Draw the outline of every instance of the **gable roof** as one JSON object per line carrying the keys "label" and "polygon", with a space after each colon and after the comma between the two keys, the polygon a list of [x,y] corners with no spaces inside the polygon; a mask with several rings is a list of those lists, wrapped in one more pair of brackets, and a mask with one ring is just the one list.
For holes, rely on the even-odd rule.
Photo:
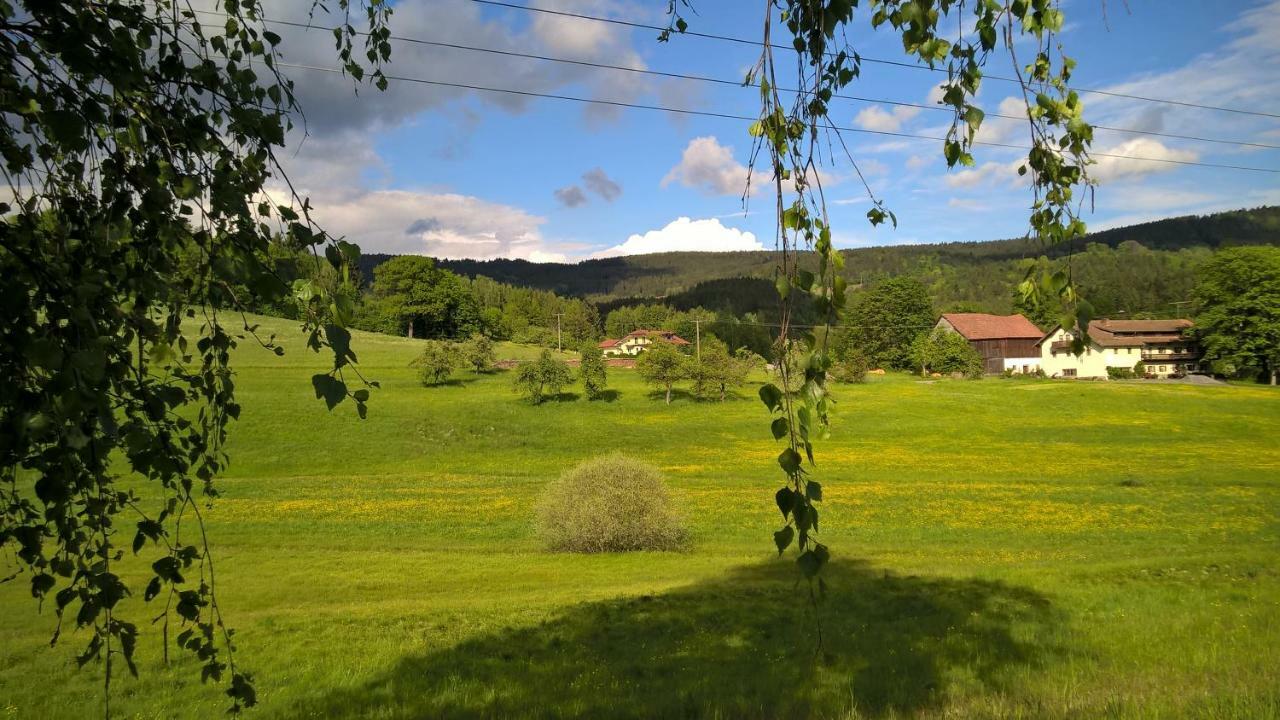
{"label": "gable roof", "polygon": [[605,349],[616,347],[619,343],[619,341],[614,339],[606,339],[599,343],[598,347]]}
{"label": "gable roof", "polygon": [[690,343],[677,335],[672,331],[658,330],[638,329],[623,337],[625,338],[636,337],[656,337],[676,345],[688,345]]}
{"label": "gable roof", "polygon": [[[1100,319],[1089,321],[1089,337],[1092,343],[1101,348],[1123,348],[1188,342],[1183,331],[1194,326],[1188,319],[1158,320],[1120,320]],[[1052,336],[1063,326],[1059,324],[1043,336],[1037,346]],[[1054,349],[1070,346],[1068,341],[1059,341],[1052,344]]]}
{"label": "gable roof", "polygon": [[1181,334],[1183,330],[1192,327],[1193,323],[1186,319],[1129,320],[1100,319],[1090,323],[1091,330],[1095,328],[1100,328],[1108,332],[1126,334],[1131,333],[1154,334]]}
{"label": "gable roof", "polygon": [[1040,329],[1020,314],[1004,316],[976,313],[946,313],[941,316],[963,336],[969,340],[979,340],[1013,338],[1028,339],[1040,339],[1044,335]]}

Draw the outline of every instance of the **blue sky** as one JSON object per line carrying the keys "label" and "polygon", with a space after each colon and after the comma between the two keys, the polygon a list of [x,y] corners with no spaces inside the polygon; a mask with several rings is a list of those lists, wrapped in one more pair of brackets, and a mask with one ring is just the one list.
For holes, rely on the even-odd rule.
{"label": "blue sky", "polygon": [[[674,249],[715,250],[772,247],[774,235],[769,197],[753,196],[745,216],[741,198],[750,146],[745,122],[500,95],[395,81],[385,94],[366,87],[356,96],[348,79],[312,70],[291,69],[307,118],[308,137],[295,133],[287,167],[294,181],[311,195],[320,221],[370,251],[456,257],[520,257],[541,261]],[[1280,114],[1280,2],[1064,2],[1067,24],[1061,40],[1078,61],[1075,86]],[[993,239],[1023,234],[1030,194],[1014,173],[1018,151],[979,148],[973,169],[947,171],[938,142],[849,133],[845,139],[874,190],[899,217],[898,229],[871,230],[865,219],[866,195],[845,160],[823,169],[837,243],[845,247]],[[646,69],[739,80],[758,54],[752,47],[690,36],[658,44],[654,32],[456,0],[401,0],[391,22],[396,35]],[[407,77],[743,115],[756,114],[757,93],[746,89],[397,42],[388,73]],[[1099,181],[1095,210],[1085,218],[1094,230],[1180,214],[1280,203],[1280,174],[1103,159],[1092,171]],[[1095,124],[1280,145],[1280,119],[1085,94],[1086,118]],[[1098,152],[1280,169],[1280,151],[1097,131]],[[946,131],[947,113],[836,100],[831,117],[844,127],[939,136]],[[930,105],[941,74],[867,63],[847,94]],[[754,39],[760,35],[759,5],[738,0],[695,0],[692,30]],[[665,0],[511,0],[521,4],[646,23],[664,23]],[[333,67],[331,38],[325,32],[283,31],[285,60]],[[864,17],[849,38],[863,56],[902,59],[900,42],[887,33],[873,33]],[[1012,84],[990,80],[979,97],[987,112],[1017,111]],[[1024,124],[990,119],[978,139],[1025,143]],[[268,3],[269,17],[292,19],[292,3]],[[1009,60],[1001,53],[987,67],[990,74],[1009,74]]]}

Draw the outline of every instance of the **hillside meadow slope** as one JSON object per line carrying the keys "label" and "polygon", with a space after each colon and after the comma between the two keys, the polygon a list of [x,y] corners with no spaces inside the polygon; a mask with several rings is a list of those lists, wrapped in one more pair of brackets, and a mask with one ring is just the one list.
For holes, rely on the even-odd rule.
{"label": "hillside meadow slope", "polygon": [[[419,350],[417,341],[357,333],[355,347],[365,372],[382,383],[363,422],[346,405],[329,414],[313,395],[308,377],[327,363],[304,350],[293,323],[263,317],[263,329],[296,339],[282,359],[247,344],[236,356],[244,412],[229,441],[233,461],[208,516],[224,609],[238,632],[239,661],[256,675],[262,704],[247,717],[485,718],[490,717],[923,718],[1276,717],[1280,711],[1280,393],[1264,387],[998,380],[925,382],[899,375],[837,389],[840,404],[830,440],[818,446],[822,536],[833,552],[828,598],[813,614],[789,556],[777,558],[769,535],[781,522],[771,496],[780,483],[765,413],[751,388],[724,404],[679,397],[668,408],[627,370],[610,370],[610,402],[569,396],[535,407],[512,394],[510,373],[456,373],[450,386],[422,388],[409,364]],[[613,450],[640,456],[662,469],[693,535],[689,552],[582,556],[545,553],[532,528],[533,502],[547,481],[585,458]],[[52,611],[37,615],[24,578],[0,586],[0,718],[79,718],[101,713],[101,668],[75,669],[74,657],[87,637],[69,630],[51,650]],[[118,717],[215,718],[228,705],[215,686],[200,689],[195,665],[179,655],[172,668],[162,666],[155,609],[134,596],[120,610],[143,626],[138,680],[118,673],[111,703]],[[132,561],[137,589],[148,553]],[[531,351],[505,344],[504,356]]]}

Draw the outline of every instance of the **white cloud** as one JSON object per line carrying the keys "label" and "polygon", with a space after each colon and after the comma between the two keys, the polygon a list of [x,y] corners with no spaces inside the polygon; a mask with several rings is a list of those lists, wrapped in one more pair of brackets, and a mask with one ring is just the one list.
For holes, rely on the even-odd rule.
{"label": "white cloud", "polygon": [[693,220],[687,217],[680,217],[660,229],[648,231],[642,235],[634,234],[621,244],[593,254],[592,257],[607,257],[677,251],[696,251],[711,252],[765,250],[764,246],[758,241],[753,233],[723,226],[717,218]]}
{"label": "white cloud", "polygon": [[[1164,160],[1180,162],[1194,162],[1199,158],[1198,154],[1191,150],[1172,148],[1159,141],[1148,138],[1135,138],[1117,145],[1096,149],[1098,153],[1125,157],[1095,157],[1095,163],[1088,168],[1089,177],[1101,184],[1109,183],[1124,178],[1131,178],[1175,170],[1179,166],[1174,162],[1158,162]],[[1143,161],[1125,158],[1149,158],[1156,161]]]}
{"label": "white cloud", "polygon": [[[682,153],[681,161],[668,172],[661,182],[663,188],[675,182],[683,186],[698,189],[707,195],[742,195],[746,189],[749,172],[748,168],[734,158],[732,147],[721,145],[715,136],[705,136],[692,139]],[[765,173],[757,172],[751,176],[752,193],[766,181]]]}
{"label": "white cloud", "polygon": [[1016,172],[1024,162],[1020,159],[1010,162],[986,162],[977,167],[949,173],[945,178],[945,184],[951,188],[964,188],[971,189],[986,185],[1006,183],[1013,185],[1023,182]]}
{"label": "white cloud", "polygon": [[[1203,33],[1226,33],[1231,37],[1216,49],[1187,59],[1186,64],[1166,71],[1140,75],[1124,82],[1102,88],[1108,92],[1158,98],[1168,98],[1190,103],[1280,113],[1280,74],[1274,70],[1280,63],[1280,0],[1271,0],[1243,11],[1232,21],[1219,28],[1204,28]],[[1272,119],[1186,107],[1174,108],[1120,97],[1085,94],[1085,120],[1099,124],[1194,135],[1206,135],[1206,127],[1214,128],[1211,135],[1249,140],[1258,138],[1275,124]],[[1240,7],[1243,3],[1223,3],[1223,10]],[[1099,139],[1117,137],[1105,131],[1099,131]]]}
{"label": "white cloud", "polygon": [[860,128],[873,131],[886,132],[897,132],[902,129],[903,124],[919,114],[920,108],[905,106],[894,106],[891,111],[886,111],[881,105],[872,105],[859,112],[854,119],[854,123]]}
{"label": "white cloud", "polygon": [[[364,252],[429,255],[446,258],[522,258],[538,262],[567,261],[572,246],[550,243],[542,236],[540,228],[547,220],[515,207],[460,194],[406,190],[371,190],[340,196],[322,196],[314,203],[313,216],[333,237],[344,237],[360,245]],[[280,200],[279,189],[271,195]]]}

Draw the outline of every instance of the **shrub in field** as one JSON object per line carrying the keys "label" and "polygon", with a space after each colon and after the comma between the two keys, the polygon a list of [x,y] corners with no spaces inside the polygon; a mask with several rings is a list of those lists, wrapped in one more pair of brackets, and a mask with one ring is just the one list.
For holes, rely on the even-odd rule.
{"label": "shrub in field", "polygon": [[1135,374],[1134,369],[1121,366],[1108,366],[1106,369],[1109,379],[1117,380],[1118,379],[1132,379],[1137,376]]}
{"label": "shrub in field", "polygon": [[588,460],[551,482],[543,492],[537,507],[537,528],[539,536],[551,550],[584,553],[679,549],[687,542],[687,533],[675,512],[662,477],[656,469],[641,461],[619,454],[613,454]]}
{"label": "shrub in field", "polygon": [[572,374],[566,363],[554,357],[549,350],[543,350],[538,359],[531,362],[522,363],[517,369],[514,384],[514,390],[537,404],[549,397],[557,396],[564,387],[572,382]]}
{"label": "shrub in field", "polygon": [[412,364],[420,370],[420,379],[423,385],[429,386],[442,384],[448,379],[454,369],[460,365],[460,356],[457,348],[453,343],[439,340],[430,340],[425,342],[423,352]]}
{"label": "shrub in field", "polygon": [[607,375],[606,364],[601,350],[596,344],[589,342],[583,345],[580,352],[580,364],[579,373],[587,398],[593,400],[603,396],[607,383]]}
{"label": "shrub in field", "polygon": [[461,345],[460,349],[463,360],[478,373],[490,371],[496,361],[493,343],[486,335],[477,333]]}
{"label": "shrub in field", "polygon": [[858,350],[851,350],[846,356],[838,360],[832,367],[831,374],[838,382],[847,383],[864,383],[870,367],[870,361],[865,354]]}

